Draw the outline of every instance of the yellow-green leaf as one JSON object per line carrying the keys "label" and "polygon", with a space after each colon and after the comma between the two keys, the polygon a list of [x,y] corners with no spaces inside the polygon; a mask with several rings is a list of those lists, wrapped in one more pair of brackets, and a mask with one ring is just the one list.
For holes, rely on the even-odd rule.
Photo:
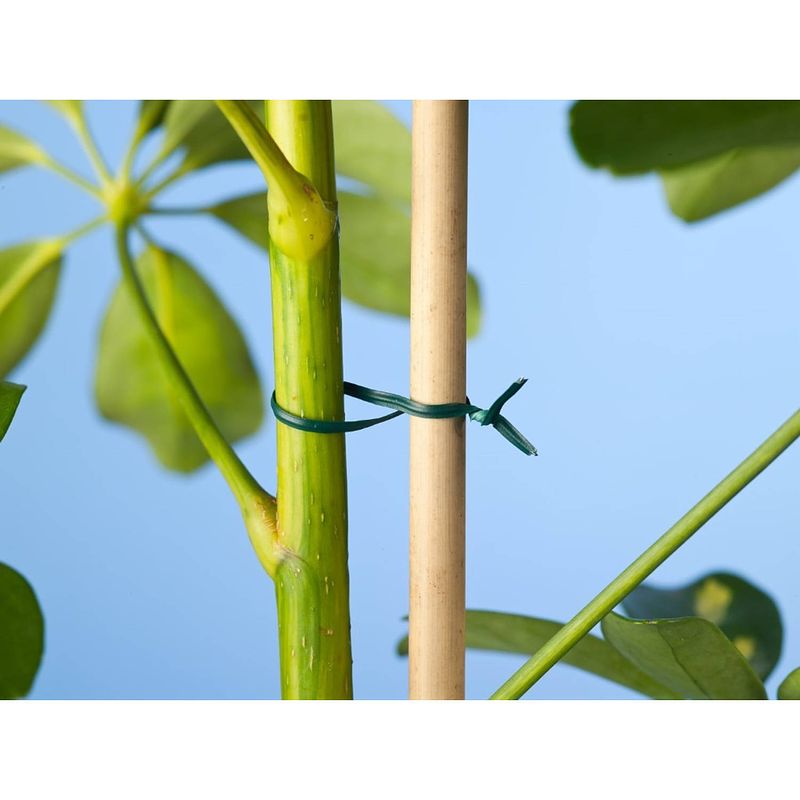
{"label": "yellow-green leaf", "polygon": [[0,378],[4,377],[28,352],[44,328],[50,313],[57,286],[62,260],[62,243],[58,240],[42,240],[22,244],[0,251]]}
{"label": "yellow-green leaf", "polygon": [[[379,197],[339,192],[341,280],[343,296],[367,308],[408,317],[410,305],[410,219],[408,214],[392,203]],[[260,193],[226,201],[209,209],[211,213],[266,250],[268,245],[266,196]],[[477,282],[470,274],[467,289],[467,318],[468,336],[478,334],[481,319],[480,294]]]}
{"label": "yellow-green leaf", "polygon": [[[257,431],[263,419],[263,394],[246,342],[236,323],[212,289],[188,263],[178,256],[151,246],[137,260],[138,273],[162,329],[219,427],[230,441],[236,441]],[[114,293],[101,329],[95,379],[95,391],[99,409],[106,418],[136,430],[145,437],[163,466],[184,472],[195,470],[207,460],[207,455],[171,390],[126,286],[121,283]]]}
{"label": "yellow-green leaf", "polygon": [[633,620],[611,612],[601,623],[604,638],[624,657],[653,679],[686,699],[767,699],[763,684],[745,658],[715,624],[698,616],[673,619]]}
{"label": "yellow-green leaf", "polygon": [[779,700],[800,700],[800,667],[794,670],[783,680],[778,689],[777,696]]}
{"label": "yellow-green leaf", "polygon": [[709,159],[674,169],[660,171],[670,209],[679,217],[689,222],[701,220],[751,199],[769,190],[793,174],[800,166],[800,145],[772,146],[735,149]]}
{"label": "yellow-green leaf", "polygon": [[40,146],[25,136],[7,127],[0,125],[0,173],[27,165],[42,164],[47,161],[47,155]]}
{"label": "yellow-green leaf", "polygon": [[0,562],[0,699],[15,699],[25,696],[30,690],[40,665],[44,647],[44,621],[36,595],[27,581],[19,572]]}
{"label": "yellow-green leaf", "polygon": [[14,417],[23,394],[26,388],[24,385],[4,381],[0,381],[0,442],[3,439]]}
{"label": "yellow-green leaf", "polygon": [[654,619],[697,616],[716,624],[746,659],[759,677],[764,681],[773,670],[780,657],[782,647],[783,631],[779,610],[773,600],[762,590],[737,575],[716,571],[706,575],[686,586],[666,589],[643,584],[629,594],[623,603],[624,609],[630,616],[650,620]]}
{"label": "yellow-green leaf", "polygon": [[[466,647],[472,649],[531,655],[561,629],[562,624],[554,621],[514,614],[477,610],[466,610]],[[588,635],[578,642],[563,659],[563,663],[576,667],[656,699],[681,699],[678,695],[649,676],[626,659],[609,644],[596,636]],[[404,637],[398,644],[397,653],[405,656],[408,652],[408,638]]]}
{"label": "yellow-green leaf", "polygon": [[333,101],[333,114],[336,170],[338,174],[357,180],[370,188],[373,192],[404,203],[411,203],[411,137],[409,129],[385,107],[374,101]]}

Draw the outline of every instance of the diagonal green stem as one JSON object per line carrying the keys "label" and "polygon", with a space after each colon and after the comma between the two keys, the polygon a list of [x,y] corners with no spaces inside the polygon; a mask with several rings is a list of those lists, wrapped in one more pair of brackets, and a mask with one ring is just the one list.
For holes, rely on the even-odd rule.
{"label": "diagonal green stem", "polygon": [[261,487],[242,462],[213,419],[161,328],[149,302],[132,260],[128,244],[128,227],[120,223],[116,228],[116,246],[124,277],[138,311],[141,320],[155,349],[170,384],[194,430],[230,487],[241,509],[256,553],[269,574],[274,574],[278,558],[274,539],[275,515],[275,500]]}
{"label": "diagonal green stem", "polygon": [[750,455],[617,577],[540,649],[507,681],[493,694],[491,699],[505,700],[518,699],[526,692],[604,617],[698,530],[800,437],[800,409]]}
{"label": "diagonal green stem", "polygon": [[48,156],[42,163],[42,166],[57,174],[83,189],[96,198],[100,199],[101,195],[99,188],[83,177],[52,157]]}

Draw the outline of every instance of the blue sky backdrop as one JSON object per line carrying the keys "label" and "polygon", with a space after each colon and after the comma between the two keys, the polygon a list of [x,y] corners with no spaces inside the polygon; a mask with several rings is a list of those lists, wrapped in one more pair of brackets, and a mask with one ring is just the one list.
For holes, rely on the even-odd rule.
{"label": "blue sky backdrop", "polygon": [[[525,374],[530,382],[507,406],[507,415],[540,449],[539,459],[526,458],[490,429],[468,427],[468,606],[567,619],[794,411],[800,396],[798,231],[800,181],[794,178],[758,200],[691,228],[670,216],[655,177],[617,180],[581,165],[566,133],[568,102],[486,102],[471,104],[469,260],[483,291],[484,329],[469,347],[468,384],[472,401],[488,405],[513,379]],[[142,438],[99,419],[91,400],[95,344],[102,313],[119,276],[108,228],[79,242],[69,253],[51,321],[34,350],[12,376],[30,387],[14,426],[0,449],[0,558],[25,573],[39,594],[46,618],[46,651],[34,698],[273,698],[279,693],[274,594],[247,541],[235,503],[211,465],[186,478],[160,469]],[[407,663],[393,654],[407,608],[407,420],[401,419],[348,437],[355,692],[359,698],[404,698]],[[786,632],[784,654],[768,686],[771,696],[783,675],[800,664],[800,507],[796,501],[800,448],[787,453],[653,576],[655,584],[681,584],[717,568],[739,573],[771,592],[782,610]],[[272,362],[267,261],[262,252],[213,220],[155,219],[150,228],[203,272],[244,329],[264,382],[271,389]],[[92,200],[57,177],[33,169],[0,176],[0,246],[70,229],[97,214]],[[344,303],[345,374],[348,380],[405,394],[408,383],[408,324],[404,321]],[[39,103],[1,102],[0,121],[31,135],[75,169],[88,167],[62,119]],[[254,165],[211,168],[173,187],[163,201],[191,205],[259,190],[262,181]],[[622,698],[636,695],[569,667],[556,667],[528,695],[539,698]],[[95,102],[88,105],[91,123],[111,163],[118,163],[131,132],[134,102]],[[518,656],[472,653],[468,657],[468,697],[485,698],[524,660]],[[267,488],[274,488],[274,422],[270,417],[260,433],[237,448]],[[390,102],[391,109],[410,123],[410,102]],[[354,402],[350,414],[370,413]]]}

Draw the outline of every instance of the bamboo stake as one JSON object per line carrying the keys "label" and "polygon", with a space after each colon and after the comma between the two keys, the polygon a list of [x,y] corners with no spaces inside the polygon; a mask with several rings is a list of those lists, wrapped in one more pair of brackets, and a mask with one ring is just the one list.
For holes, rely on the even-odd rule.
{"label": "bamboo stake", "polygon": [[[467,151],[468,103],[464,101],[414,101],[412,133],[411,349],[411,398],[428,403],[464,402],[466,394],[466,299]],[[410,423],[410,593],[409,616],[409,694],[411,699],[464,699],[465,569],[465,419],[430,420],[412,417]]]}

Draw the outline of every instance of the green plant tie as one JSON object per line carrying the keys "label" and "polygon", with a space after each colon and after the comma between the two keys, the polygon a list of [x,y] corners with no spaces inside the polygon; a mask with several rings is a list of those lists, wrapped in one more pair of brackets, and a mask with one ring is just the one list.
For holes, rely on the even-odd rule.
{"label": "green plant tie", "polygon": [[500,413],[503,405],[521,389],[528,379],[520,378],[509,386],[488,409],[483,409],[470,403],[467,397],[465,403],[428,404],[390,393],[372,389],[348,382],[343,383],[344,394],[369,403],[394,409],[393,413],[384,416],[362,420],[315,420],[295,415],[287,411],[277,403],[275,391],[271,397],[271,407],[277,420],[290,427],[303,431],[326,434],[356,432],[390,420],[404,413],[414,416],[431,419],[445,419],[467,417],[483,426],[491,425],[512,444],[527,455],[538,455],[534,445]]}

